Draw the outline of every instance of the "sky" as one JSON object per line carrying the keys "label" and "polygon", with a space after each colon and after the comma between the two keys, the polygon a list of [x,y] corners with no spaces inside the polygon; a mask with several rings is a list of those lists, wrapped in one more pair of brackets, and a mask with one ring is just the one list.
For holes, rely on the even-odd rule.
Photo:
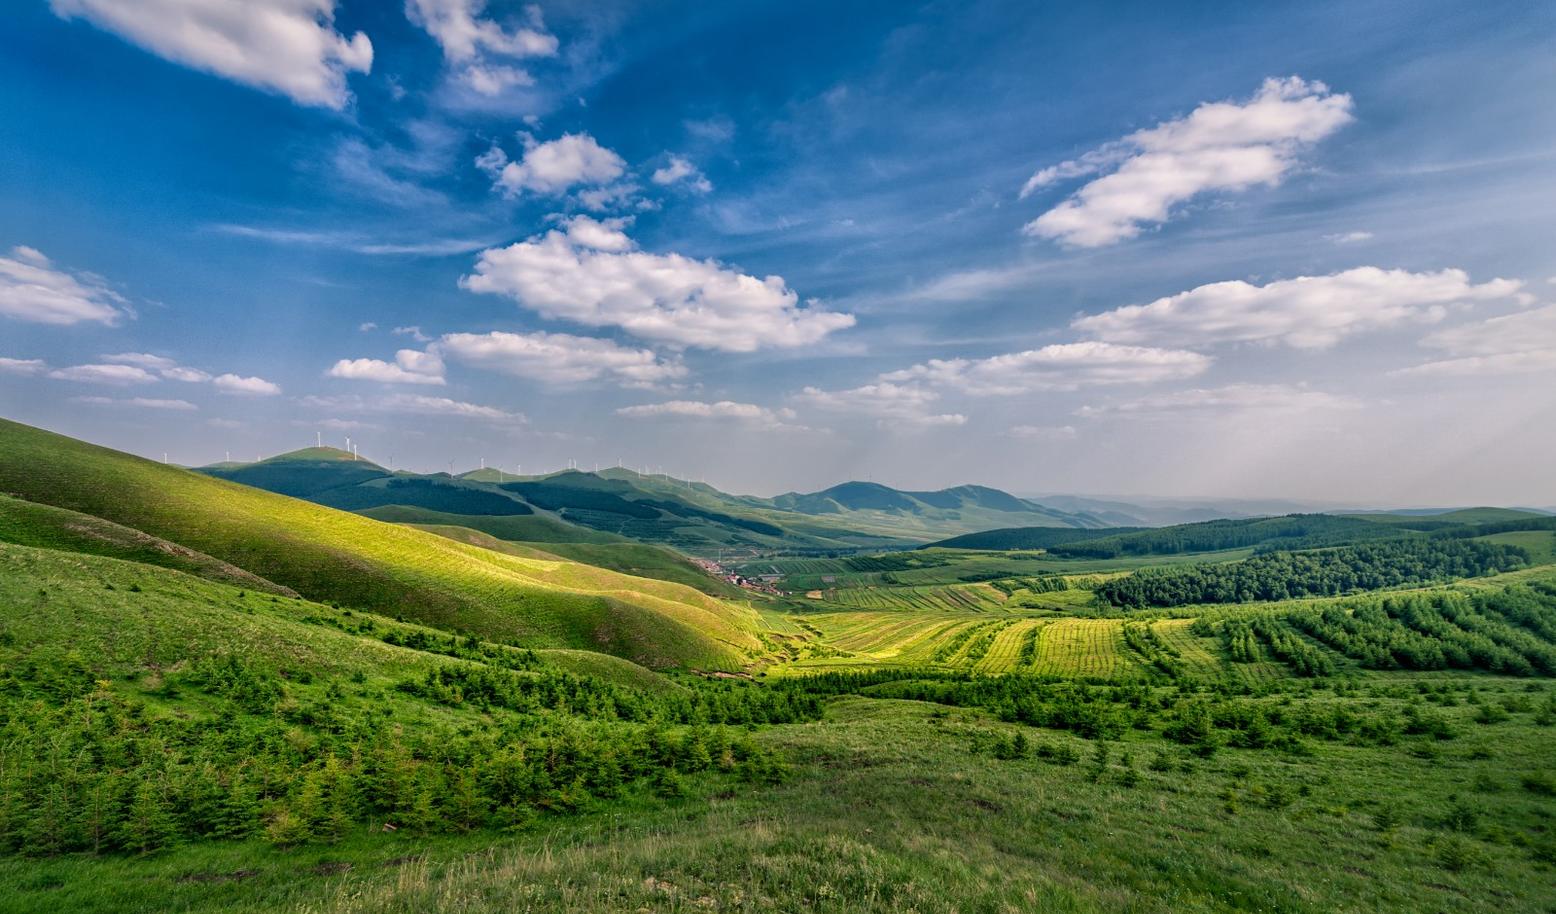
{"label": "sky", "polygon": [[494,466],[525,473],[623,463],[762,495],[867,479],[916,490],[975,482],[1027,493],[1296,498],[1370,505],[1556,504],[1556,5],[1542,2],[1130,3],[691,3],[301,0],[22,0],[0,32],[0,415],[186,466],[271,455],[323,440],[393,467],[427,471]]}

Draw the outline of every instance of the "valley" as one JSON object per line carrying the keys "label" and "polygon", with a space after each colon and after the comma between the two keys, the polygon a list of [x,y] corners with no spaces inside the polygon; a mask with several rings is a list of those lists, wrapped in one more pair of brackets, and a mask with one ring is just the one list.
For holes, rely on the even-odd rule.
{"label": "valley", "polygon": [[[1556,793],[1546,760],[1556,749],[1556,518],[1536,512],[1482,509],[1429,515],[1283,515],[1145,528],[1039,524],[967,534],[968,499],[1054,519],[983,492],[869,497],[813,515],[814,499],[757,500],[602,473],[519,481],[408,476],[319,450],[200,472],[154,463],[8,422],[0,438],[0,891],[17,911],[400,911],[529,905],[551,910],[1227,910],[1247,906],[1325,911],[1364,898],[1377,909],[1539,910],[1550,904]],[[892,511],[912,518],[887,550],[867,543]],[[1335,860],[1333,846],[1368,862],[1364,871]]]}

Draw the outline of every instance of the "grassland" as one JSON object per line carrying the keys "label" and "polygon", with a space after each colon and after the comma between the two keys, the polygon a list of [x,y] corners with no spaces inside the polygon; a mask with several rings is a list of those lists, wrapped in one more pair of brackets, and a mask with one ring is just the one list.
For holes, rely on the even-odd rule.
{"label": "grassland", "polygon": [[[843,912],[1556,911],[1556,579],[1550,530],[1495,533],[1482,539],[1527,550],[1534,566],[1492,577],[1334,598],[1117,611],[1093,603],[1091,586],[1147,564],[1236,560],[1238,552],[1106,561],[931,549],[871,556],[764,559],[810,596],[735,602],[572,559],[670,577],[696,570],[653,546],[509,542],[489,531],[385,524],[9,426],[1,426],[0,489],[36,499],[0,498],[0,847],[0,909],[32,912],[788,911]],[[694,666],[723,675],[661,674],[648,666]]]}
{"label": "grassland", "polygon": [[448,629],[472,631],[499,640],[517,640],[536,647],[581,648],[604,651],[652,665],[729,669],[741,667],[760,649],[755,613],[680,585],[628,576],[563,560],[517,557],[170,467],[0,420],[0,491],[16,493],[29,500],[95,516],[198,551],[316,599],[402,615]]}
{"label": "grassland", "polygon": [[[1290,693],[1295,702],[1403,708],[1417,689],[1450,686],[1456,703],[1443,712],[1459,736],[1447,742],[1414,736],[1395,746],[1319,742],[1303,753],[1227,749],[1207,759],[1183,752],[1144,730],[1101,742],[1002,723],[981,710],[858,697],[836,700],[823,721],[765,729],[760,740],[796,760],[793,776],[784,784],[731,793],[711,781],[694,781],[685,799],[634,798],[510,837],[421,838],[354,833],[336,844],[280,849],[253,842],[194,846],[148,858],[0,860],[0,893],[17,911],[276,911],[353,914],[437,911],[1131,912],[1546,911],[1555,905],[1548,831],[1556,800],[1533,790],[1556,747],[1556,730],[1523,711],[1491,726],[1473,722],[1477,707],[1532,697],[1521,682],[1487,679],[1448,683],[1435,679],[1376,682],[1358,694]],[[1028,732],[1044,755],[999,759],[986,746]]]}

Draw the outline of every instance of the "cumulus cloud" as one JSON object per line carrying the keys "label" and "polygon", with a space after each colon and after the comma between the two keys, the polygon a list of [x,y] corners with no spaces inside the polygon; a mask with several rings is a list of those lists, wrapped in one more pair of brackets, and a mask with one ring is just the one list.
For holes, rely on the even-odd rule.
{"label": "cumulus cloud", "polygon": [[37,359],[23,359],[0,357],[0,373],[23,375],[36,375],[46,370],[47,366],[43,360]]}
{"label": "cumulus cloud", "polygon": [[1025,226],[1024,233],[1079,247],[1098,247],[1136,236],[1145,225],[1167,222],[1174,206],[1207,191],[1241,191],[1257,185],[1275,186],[1298,165],[1301,152],[1353,120],[1351,96],[1332,92],[1323,83],[1294,77],[1266,80],[1258,92],[1246,102],[1225,101],[1200,104],[1191,114],[1131,134],[1076,159],[1038,170],[1021,189],[1022,198],[1062,180],[1106,172]]}
{"label": "cumulus cloud", "polygon": [[1104,342],[1087,341],[1046,346],[1042,348],[981,359],[935,359],[910,368],[881,375],[883,382],[923,381],[930,384],[953,387],[973,395],[1013,395],[1036,391],[1069,391],[1096,385],[1155,383],[1189,378],[1203,373],[1213,361],[1207,356],[1191,351],[1117,345]]}
{"label": "cumulus cloud", "polygon": [[1427,336],[1422,342],[1425,347],[1441,350],[1449,357],[1392,372],[1395,376],[1458,377],[1556,372],[1556,304],[1440,330]]}
{"label": "cumulus cloud", "polygon": [[518,161],[511,161],[500,147],[494,146],[475,160],[477,166],[491,175],[495,188],[512,198],[526,192],[549,196],[559,196],[575,186],[607,186],[625,173],[626,163],[618,154],[600,145],[589,133],[567,134],[554,140],[539,143],[527,134],[519,134],[526,150]]}
{"label": "cumulus cloud", "polygon": [[1305,412],[1317,410],[1348,410],[1362,407],[1361,401],[1348,395],[1334,394],[1291,385],[1234,384],[1218,388],[1198,388],[1154,394],[1135,399],[1107,404],[1081,407],[1075,414],[1090,418],[1113,415],[1153,417],[1192,414],[1221,415],[1234,412],[1254,411],[1267,412]]}
{"label": "cumulus cloud", "polygon": [[1414,322],[1440,321],[1449,305],[1517,297],[1522,283],[1497,278],[1476,286],[1462,269],[1417,273],[1368,266],[1325,276],[1304,276],[1258,286],[1239,280],[1208,284],[1145,304],[1127,306],[1072,321],[1073,328],[1114,343],[1205,344],[1241,342],[1280,343],[1296,348],[1317,349],[1332,346],[1348,335]]}
{"label": "cumulus cloud", "polygon": [[121,386],[134,384],[153,383],[158,380],[157,376],[140,367],[117,364],[83,364],[54,370],[49,373],[48,377],[60,380]]}
{"label": "cumulus cloud", "polygon": [[671,155],[666,165],[655,170],[650,177],[655,184],[666,186],[680,183],[698,193],[706,193],[711,191],[713,187],[711,183],[696,166],[683,157]]}
{"label": "cumulus cloud", "polygon": [[504,248],[490,249],[481,253],[473,273],[462,278],[459,285],[470,291],[505,295],[543,316],[594,326],[617,326],[641,338],[683,346],[742,352],[814,344],[832,332],[854,325],[854,316],[801,306],[796,293],[777,275],[760,279],[728,268],[712,260],[697,260],[677,254],[653,254],[639,250],[621,230],[586,217],[576,217],[562,227]]}
{"label": "cumulus cloud", "polygon": [[71,325],[84,322],[96,322],[109,325],[117,324],[128,312],[123,298],[108,287],[102,279],[91,274],[67,271],[56,267],[45,255],[30,246],[16,246],[10,252],[10,256],[0,256],[0,315],[23,321],[55,325]]}
{"label": "cumulus cloud", "polygon": [[436,352],[402,349],[397,352],[394,363],[367,358],[338,360],[326,373],[328,377],[402,384],[445,385],[443,361]]}
{"label": "cumulus cloud", "polygon": [[541,332],[529,333],[492,332],[483,334],[457,333],[444,336],[437,348],[451,358],[488,370],[550,383],[577,383],[609,378],[629,387],[650,387],[685,376],[688,369],[678,360],[666,361],[650,350],[626,347],[609,340]]}
{"label": "cumulus cloud", "polygon": [[126,406],[130,407],[176,411],[193,411],[198,408],[192,403],[179,399],[164,399],[137,397],[131,398],[115,398],[96,396],[73,397],[73,402],[95,405]]}
{"label": "cumulus cloud", "polygon": [[273,396],[281,393],[281,388],[272,382],[258,377],[245,377],[230,373],[215,376],[211,382],[221,393],[243,396]]}
{"label": "cumulus cloud", "polygon": [[828,412],[863,415],[875,418],[878,425],[937,426],[959,426],[965,424],[966,416],[959,414],[933,412],[940,395],[934,391],[917,385],[883,382],[844,390],[828,391],[808,386],[795,397],[796,401]]}
{"label": "cumulus cloud", "polygon": [[82,18],[168,60],[286,96],[300,104],[340,109],[348,103],[346,73],[370,71],[374,52],[367,35],[359,31],[348,39],[332,27],[336,0],[50,0],[54,13],[63,18]]}
{"label": "cumulus cloud", "polygon": [[772,409],[753,404],[723,400],[714,402],[679,400],[659,403],[636,405],[617,409],[616,413],[622,417],[642,419],[670,417],[734,421],[771,428],[795,428],[787,423],[797,415],[789,408]]}
{"label": "cumulus cloud", "polygon": [[445,59],[456,71],[461,82],[482,96],[498,96],[511,87],[533,85],[533,78],[526,70],[500,60],[554,56],[558,49],[558,39],[546,31],[538,6],[526,7],[524,24],[507,30],[493,20],[482,17],[486,6],[485,0],[409,0],[406,6],[407,17],[434,38],[443,50]]}

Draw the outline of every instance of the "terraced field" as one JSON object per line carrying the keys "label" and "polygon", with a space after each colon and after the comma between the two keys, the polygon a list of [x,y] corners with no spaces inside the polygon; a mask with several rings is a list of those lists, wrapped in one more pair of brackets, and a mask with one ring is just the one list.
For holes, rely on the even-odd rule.
{"label": "terraced field", "polygon": [[1037,658],[1033,671],[1042,674],[1071,677],[1112,678],[1139,670],[1139,665],[1131,656],[1124,643],[1122,621],[1114,619],[1059,619],[1044,627],[1038,640]]}
{"label": "terraced field", "polygon": [[873,610],[943,611],[947,612],[990,611],[1002,608],[1005,600],[1004,594],[985,584],[966,584],[898,587],[867,586],[825,590],[819,602],[831,607]]}

